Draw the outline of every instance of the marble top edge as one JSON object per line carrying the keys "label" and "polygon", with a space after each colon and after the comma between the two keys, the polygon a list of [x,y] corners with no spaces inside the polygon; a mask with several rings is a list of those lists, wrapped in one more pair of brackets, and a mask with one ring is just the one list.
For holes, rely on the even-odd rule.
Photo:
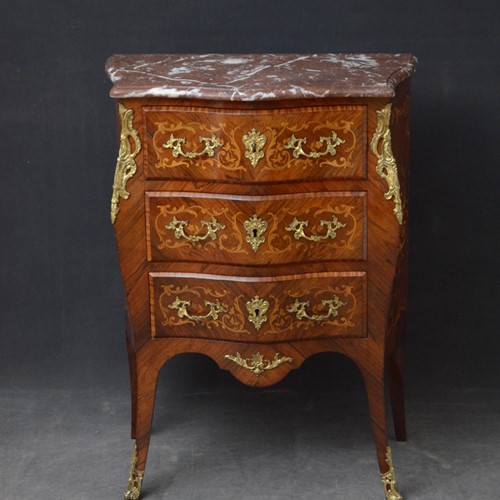
{"label": "marble top edge", "polygon": [[343,53],[339,54],[123,54],[111,56],[106,63],[106,71],[113,84],[110,94],[113,98],[138,98],[147,97],[204,99],[244,101],[340,97],[392,97],[397,86],[415,71],[417,59],[410,54],[369,54]]}

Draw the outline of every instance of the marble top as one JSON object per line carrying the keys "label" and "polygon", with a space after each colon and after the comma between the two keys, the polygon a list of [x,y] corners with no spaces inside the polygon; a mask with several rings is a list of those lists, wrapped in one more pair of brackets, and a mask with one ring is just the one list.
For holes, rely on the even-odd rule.
{"label": "marble top", "polygon": [[210,99],[240,101],[337,97],[392,97],[396,86],[411,75],[415,69],[418,60],[409,54],[172,54],[156,55],[113,55],[106,62],[106,71],[113,84],[110,95],[115,98],[152,97]]}

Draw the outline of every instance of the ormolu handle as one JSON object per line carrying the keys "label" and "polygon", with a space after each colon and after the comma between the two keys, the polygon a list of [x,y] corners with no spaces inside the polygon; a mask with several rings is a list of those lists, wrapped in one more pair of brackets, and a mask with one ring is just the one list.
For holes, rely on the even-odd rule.
{"label": "ormolu handle", "polygon": [[293,149],[293,158],[299,158],[300,156],[304,156],[308,158],[316,158],[327,155],[336,156],[336,147],[346,142],[339,138],[336,132],[332,130],[330,137],[320,137],[319,141],[322,143],[326,143],[326,150],[319,152],[317,151],[305,152],[302,146],[307,142],[307,138],[297,138],[293,133],[289,140],[283,145],[287,149]]}
{"label": "ormolu handle", "polygon": [[205,299],[204,305],[210,308],[209,309],[208,313],[204,315],[192,315],[186,310],[192,303],[188,300],[180,300],[178,295],[175,300],[170,304],[168,306],[170,309],[177,310],[177,314],[179,318],[183,319],[185,318],[196,322],[200,322],[209,317],[213,319],[213,320],[217,320],[220,313],[223,312],[227,312],[227,306],[219,301],[218,298],[215,302],[211,302]]}
{"label": "ormolu handle", "polygon": [[207,227],[207,231],[203,236],[195,235],[187,235],[183,229],[189,224],[189,220],[179,220],[174,216],[171,222],[165,226],[166,229],[173,230],[175,238],[179,239],[183,238],[189,241],[195,242],[203,240],[210,238],[214,241],[217,237],[217,231],[225,229],[225,226],[219,223],[215,217],[212,217],[210,221],[201,221],[201,225]]}
{"label": "ormolu handle", "polygon": [[171,133],[169,140],[161,146],[166,149],[172,149],[172,154],[175,158],[182,156],[190,159],[201,156],[205,154],[210,157],[213,157],[216,148],[223,145],[223,141],[215,136],[212,132],[211,137],[199,137],[200,142],[204,143],[205,146],[203,150],[199,152],[184,152],[181,147],[186,143],[186,138],[177,138]]}
{"label": "ormolu handle", "polygon": [[294,238],[298,240],[302,238],[312,241],[318,241],[328,239],[328,238],[335,239],[337,229],[347,226],[346,224],[339,222],[336,216],[333,214],[331,220],[321,220],[319,225],[328,227],[325,235],[306,235],[304,229],[310,222],[306,220],[299,220],[294,217],[293,221],[285,228],[286,230],[294,233]]}
{"label": "ormolu handle", "polygon": [[300,302],[297,298],[293,304],[287,307],[287,311],[291,313],[296,313],[296,318],[300,320],[310,320],[320,322],[330,317],[334,317],[338,316],[338,311],[341,306],[347,305],[346,303],[341,301],[337,295],[334,295],[333,299],[327,300],[322,300],[322,305],[329,308],[325,314],[309,314],[305,309],[310,306],[310,301]]}

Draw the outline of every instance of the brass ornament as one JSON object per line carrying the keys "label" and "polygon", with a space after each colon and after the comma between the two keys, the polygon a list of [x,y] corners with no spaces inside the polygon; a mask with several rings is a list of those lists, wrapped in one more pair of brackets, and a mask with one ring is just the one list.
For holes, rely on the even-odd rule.
{"label": "brass ornament", "polygon": [[[309,239],[320,241],[330,238],[323,243],[333,252],[340,250],[354,251],[359,248],[356,239],[359,235],[362,218],[359,207],[355,205],[326,203],[319,199],[314,205],[307,204],[307,214],[311,213],[313,217],[327,217],[326,229],[319,235],[306,235],[308,225],[305,220],[305,205],[292,210],[286,205],[272,213],[266,212],[268,228],[266,232],[272,233],[273,238],[266,238],[268,244],[260,250],[264,256],[273,255],[291,254],[298,250],[303,252],[307,247]],[[209,222],[221,223],[222,228],[214,239],[209,233],[203,245],[222,250],[228,254],[246,257],[253,256],[255,251],[249,244],[253,239],[252,226],[245,232],[240,215],[235,208],[227,206],[216,209],[209,209],[202,205],[183,204],[175,207],[163,204],[158,206],[158,212],[152,220],[153,233],[151,242],[161,253],[172,249],[177,250],[182,248],[189,249],[193,243],[182,235],[181,226],[192,217],[205,220],[209,231]],[[293,227],[293,238],[281,229],[283,222],[296,217],[298,224],[305,224],[302,229]],[[205,234],[201,229],[193,226],[193,235]],[[345,228],[340,235],[338,230],[344,222]],[[216,228],[215,223],[212,227],[212,233]],[[189,231],[186,226],[183,232]],[[293,222],[288,227],[295,226]],[[332,216],[336,216],[338,223]]]}
{"label": "brass ornament", "polygon": [[217,237],[217,231],[225,229],[225,226],[219,223],[213,215],[209,221],[202,220],[201,225],[206,227],[207,231],[204,235],[186,235],[184,228],[189,224],[189,220],[179,220],[174,216],[169,224],[164,225],[165,229],[172,230],[174,231],[174,235],[176,239],[185,239],[192,242],[198,242],[210,238],[215,241]]}
{"label": "brass ornament", "polygon": [[388,200],[393,199],[395,206],[393,210],[399,224],[402,224],[403,217],[397,166],[392,150],[390,125],[391,111],[391,104],[387,104],[382,110],[377,111],[377,126],[371,142],[371,151],[378,158],[376,169],[378,175],[387,182],[389,190],[383,196]]}
{"label": "brass ornament", "polygon": [[205,299],[204,305],[210,309],[206,315],[192,315],[186,309],[191,306],[191,301],[187,300],[182,300],[177,296],[173,302],[167,307],[170,309],[177,310],[177,316],[181,319],[187,319],[196,322],[201,322],[205,319],[210,318],[213,320],[217,320],[220,313],[228,311],[228,307],[217,299],[214,303]]}
{"label": "brass ornament", "polygon": [[286,362],[292,363],[293,359],[289,357],[280,357],[280,353],[276,353],[273,360],[265,360],[263,356],[258,352],[252,355],[252,358],[243,358],[238,351],[235,356],[229,355],[225,355],[225,358],[230,360],[237,364],[243,368],[251,371],[258,376],[264,372],[264,371],[273,369]]}
{"label": "brass ornament", "polygon": [[305,220],[298,220],[295,216],[291,223],[285,228],[286,231],[293,232],[296,240],[303,238],[307,240],[315,242],[328,239],[328,238],[335,239],[337,235],[336,231],[341,228],[346,227],[346,223],[341,223],[335,215],[332,215],[331,220],[321,220],[320,225],[327,228],[326,234],[322,235],[305,235],[304,227],[309,226],[309,221]]}
{"label": "brass ornament", "polygon": [[264,153],[263,149],[267,141],[267,136],[259,132],[253,127],[252,130],[243,136],[242,140],[246,150],[245,153],[245,157],[249,159],[253,167],[255,168],[258,162],[264,157]]}
{"label": "brass ornament", "polygon": [[[137,170],[137,166],[135,158],[141,149],[141,142],[138,133],[133,127],[134,112],[120,103],[118,103],[118,110],[121,123],[120,143],[113,185],[113,190],[111,202],[111,221],[114,225],[119,209],[119,198],[128,199],[130,194],[126,189],[127,181],[134,176]],[[133,151],[130,138],[134,145]]]}
{"label": "brass ornament", "polygon": [[134,444],[129,478],[128,481],[127,490],[124,494],[124,500],[138,500],[140,497],[144,471],[140,471],[136,468],[137,464],[137,446],[138,445]]}
{"label": "brass ornament", "polygon": [[269,301],[261,299],[257,294],[253,299],[246,302],[246,308],[249,314],[248,319],[255,327],[259,331],[262,325],[262,324],[266,322],[268,318],[267,319],[266,313],[269,308]]}
{"label": "brass ornament", "polygon": [[264,234],[268,227],[268,223],[255,214],[252,217],[244,222],[244,227],[247,234],[246,240],[251,246],[254,252],[256,252],[261,244],[265,242],[265,238]]}
{"label": "brass ornament", "polygon": [[337,317],[339,313],[339,309],[343,306],[347,305],[347,303],[340,300],[338,296],[334,295],[333,299],[328,300],[326,299],[321,301],[322,306],[328,308],[326,314],[309,314],[305,309],[311,305],[309,301],[300,302],[297,298],[293,304],[287,307],[287,311],[291,313],[295,313],[298,320],[310,320],[318,322],[324,321],[330,317]]}
{"label": "brass ornament", "polygon": [[[200,322],[204,320],[204,325],[207,329],[216,328],[235,334],[248,335],[254,337],[258,335],[269,336],[288,336],[296,332],[303,335],[307,330],[313,331],[318,324],[324,327],[330,326],[335,329],[342,329],[344,336],[357,335],[353,329],[358,324],[355,314],[359,309],[360,295],[353,290],[353,284],[346,284],[336,287],[308,287],[286,290],[281,302],[280,298],[273,296],[266,297],[266,302],[274,305],[263,312],[267,304],[252,302],[251,297],[243,295],[236,297],[233,292],[226,289],[213,289],[209,287],[169,284],[163,286],[157,302],[163,318],[157,328],[178,329],[191,322]],[[335,300],[331,306],[326,302],[323,311],[316,311],[321,305],[320,295],[328,300],[337,295],[343,303],[337,314],[330,312],[330,307],[336,308]],[[254,308],[255,316],[262,319],[261,324],[262,334],[251,319],[252,307],[260,306],[258,316]],[[200,314],[201,304],[197,309],[198,315],[190,311],[191,305],[197,303],[208,304],[205,314]],[[311,313],[307,301],[314,297],[318,297],[318,304]],[[314,312],[318,312],[315,317],[329,315],[326,319],[316,321],[307,317],[314,317]],[[291,313],[286,309],[298,301],[297,311]],[[267,317],[265,321],[262,317],[263,313]],[[251,303],[245,308],[247,302]]]}
{"label": "brass ornament", "polygon": [[209,157],[213,157],[215,153],[215,149],[223,145],[224,144],[223,140],[219,139],[213,132],[210,137],[206,137],[200,136],[199,138],[200,142],[204,144],[203,150],[198,152],[183,152],[182,147],[186,142],[186,138],[176,138],[171,132],[169,140],[161,146],[166,149],[172,149],[172,157],[177,158],[180,156],[191,159],[201,156],[205,154]]}
{"label": "brass ornament", "polygon": [[336,147],[345,143],[345,140],[340,139],[335,131],[332,130],[330,137],[320,137],[319,142],[327,144],[325,150],[320,152],[317,151],[305,152],[302,146],[307,142],[307,138],[297,138],[293,133],[288,141],[284,143],[284,149],[291,149],[294,158],[298,158],[302,156],[309,158],[318,158],[325,155],[336,156]]}
{"label": "brass ornament", "polygon": [[385,473],[381,474],[381,479],[383,486],[386,500],[402,500],[403,498],[399,492],[397,487],[395,473],[392,462],[392,455],[390,447],[387,447],[386,454],[386,462],[389,466],[389,471]]}

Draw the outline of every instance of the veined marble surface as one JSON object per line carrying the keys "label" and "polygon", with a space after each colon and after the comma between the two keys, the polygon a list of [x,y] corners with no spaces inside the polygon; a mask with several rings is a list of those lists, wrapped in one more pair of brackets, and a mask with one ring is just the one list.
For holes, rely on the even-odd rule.
{"label": "veined marble surface", "polygon": [[396,86],[411,75],[418,61],[409,54],[198,54],[114,55],[106,62],[106,71],[113,84],[110,95],[116,98],[151,97],[212,99],[243,101],[336,97],[392,97]]}

